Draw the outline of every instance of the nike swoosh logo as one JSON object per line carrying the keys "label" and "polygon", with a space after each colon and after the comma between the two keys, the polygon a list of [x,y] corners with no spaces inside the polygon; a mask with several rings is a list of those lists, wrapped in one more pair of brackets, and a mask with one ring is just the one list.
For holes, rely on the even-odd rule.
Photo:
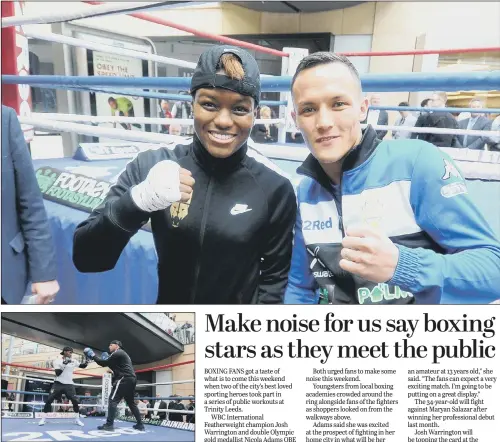
{"label": "nike swoosh logo", "polygon": [[234,208],[230,210],[231,215],[236,215],[251,211],[253,209],[244,209]]}

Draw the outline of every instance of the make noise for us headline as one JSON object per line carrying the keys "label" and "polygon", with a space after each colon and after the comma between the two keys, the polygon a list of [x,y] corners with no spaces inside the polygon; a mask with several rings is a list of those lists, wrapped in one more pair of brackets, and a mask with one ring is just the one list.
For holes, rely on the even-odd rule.
{"label": "make noise for us headline", "polygon": [[[218,341],[205,347],[205,358],[220,358],[235,359],[252,358],[273,359],[286,358],[297,359],[306,358],[317,359],[322,364],[326,364],[330,359],[407,358],[431,359],[434,365],[445,359],[490,359],[495,357],[495,347],[488,341],[495,336],[496,317],[484,319],[471,318],[465,313],[458,318],[436,319],[425,313],[413,319],[347,319],[338,317],[329,311],[322,320],[299,318],[297,314],[285,319],[261,319],[249,318],[240,312],[233,317],[226,314],[206,314],[206,333],[214,333]],[[317,344],[321,339],[318,335],[314,345],[307,344],[300,337],[285,343],[280,339],[280,344],[273,345],[265,344],[266,340],[263,336],[248,339],[251,345],[244,344],[247,335],[259,333],[304,333],[309,339],[312,333],[336,333],[335,339],[324,339],[330,344],[326,345]],[[354,344],[346,335],[342,338],[338,335],[350,333],[380,333],[381,340],[374,345],[360,344],[358,338]],[[238,345],[221,342],[223,338],[234,333],[238,333]],[[454,332],[453,342],[439,343],[439,337]],[[412,337],[420,335],[419,345],[413,344]],[[422,345],[422,342],[432,342],[432,345]],[[433,334],[423,338],[421,333]]]}

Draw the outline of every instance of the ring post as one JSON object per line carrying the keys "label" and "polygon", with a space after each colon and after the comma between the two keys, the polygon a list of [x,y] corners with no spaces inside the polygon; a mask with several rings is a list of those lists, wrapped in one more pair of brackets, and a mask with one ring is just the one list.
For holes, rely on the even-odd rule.
{"label": "ring post", "polygon": [[110,373],[104,373],[102,379],[102,405],[107,417],[108,413],[108,411],[109,399],[112,387],[112,378]]}
{"label": "ring post", "polygon": [[[282,92],[280,95],[280,101],[287,100],[287,106],[280,105],[280,119],[285,121],[285,125],[280,125],[278,135],[278,142],[282,144],[286,142],[286,132],[298,132],[292,117],[291,114],[293,110],[293,104],[290,92]],[[301,48],[291,48],[285,47],[282,51],[289,53],[289,57],[283,57],[282,64],[281,76],[293,76],[299,63],[304,57],[308,55],[308,50]]]}
{"label": "ring post", "polygon": [[[29,60],[28,39],[24,34],[22,25],[14,27],[2,28],[1,32],[2,42],[1,60],[2,62],[2,75],[29,75]],[[13,108],[18,116],[30,118],[31,113],[31,90],[29,85],[25,84],[14,85],[14,84],[2,84],[2,104],[9,107]],[[10,1],[1,3],[1,14],[2,18],[7,17],[23,15],[24,1]],[[34,136],[34,131],[33,126],[22,124],[21,127],[24,134],[25,141],[30,142]]]}

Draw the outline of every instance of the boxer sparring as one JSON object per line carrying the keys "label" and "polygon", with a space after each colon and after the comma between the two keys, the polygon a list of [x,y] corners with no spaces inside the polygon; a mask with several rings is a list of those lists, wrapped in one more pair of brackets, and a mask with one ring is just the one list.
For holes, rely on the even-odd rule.
{"label": "boxer sparring", "polygon": [[107,367],[113,370],[112,385],[109,401],[107,419],[106,423],[98,428],[99,430],[114,431],[114,421],[116,414],[118,405],[123,397],[138,423],[132,427],[141,431],[145,431],[144,425],[142,424],[140,412],[134,400],[134,395],[137,379],[131,360],[128,354],[123,350],[121,341],[113,340],[109,345],[109,353],[102,353],[101,358],[97,357],[94,351],[89,348],[84,349],[84,353],[89,360],[92,360],[102,367]]}
{"label": "boxer sparring", "polygon": [[[63,394],[72,402],[74,412],[78,414],[75,423],[80,426],[85,426],[79,417],[79,404],[76,398],[76,395],[73,378],[73,372],[76,367],[84,369],[88,366],[87,362],[81,363],[72,359],[73,350],[70,346],[65,346],[60,354],[63,356],[62,359],[57,359],[53,361],[53,365],[56,375],[54,382],[44,406],[43,413],[51,412],[51,405],[56,399],[60,400]],[[45,425],[45,417],[41,417],[43,418],[39,421],[39,425]]]}

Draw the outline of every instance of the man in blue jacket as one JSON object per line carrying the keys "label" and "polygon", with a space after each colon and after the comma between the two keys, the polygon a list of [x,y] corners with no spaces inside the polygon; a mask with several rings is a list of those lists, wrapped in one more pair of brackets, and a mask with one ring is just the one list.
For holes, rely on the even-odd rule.
{"label": "man in blue jacket", "polygon": [[421,140],[401,140],[379,141],[371,125],[362,132],[360,124],[366,117],[369,102],[363,99],[359,74],[347,58],[330,53],[317,53],[304,58],[299,65],[292,81],[292,94],[296,113],[294,118],[306,141],[311,153],[298,170],[304,177],[297,188],[298,207],[292,262],[284,303],[379,304],[439,303],[443,294],[459,297],[475,294],[488,302],[500,297],[500,243],[469,197],[464,180],[451,158],[433,145]]}
{"label": "man in blue jacket", "polygon": [[17,115],[11,108],[2,105],[2,166],[1,189],[2,207],[2,280],[1,285],[2,303],[19,304],[25,296],[34,295],[33,302],[41,305],[52,301],[60,288],[56,280],[56,259],[52,241],[51,232],[40,190],[38,186],[32,162]]}

